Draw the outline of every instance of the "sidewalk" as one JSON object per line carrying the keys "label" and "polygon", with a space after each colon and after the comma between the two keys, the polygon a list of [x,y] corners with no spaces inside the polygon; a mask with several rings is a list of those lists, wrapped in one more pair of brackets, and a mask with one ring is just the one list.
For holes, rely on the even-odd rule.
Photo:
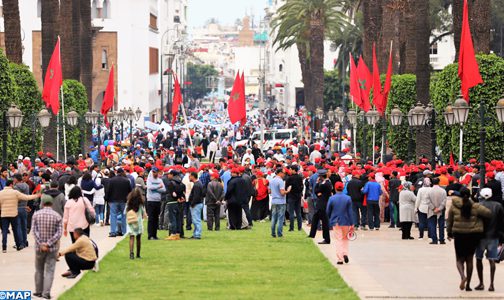
{"label": "sidewalk", "polygon": [[[489,263],[484,259],[484,282],[486,290],[478,292],[473,289],[478,283],[475,260],[471,284],[472,292],[460,291],[458,287],[460,282],[456,266],[453,240],[445,245],[430,245],[427,240],[401,240],[401,232],[397,229],[383,228],[389,225],[384,223],[379,231],[357,231],[358,238],[350,243],[349,256],[350,262],[346,265],[336,265],[336,256],[334,240],[331,241],[331,245],[317,245],[321,251],[338,270],[343,279],[356,291],[361,299],[460,299],[504,299],[504,263],[497,264],[496,276],[494,284],[496,292],[488,292],[489,280]],[[314,242],[316,243],[322,240],[322,233],[318,232]],[[418,230],[414,227],[411,232],[414,237],[418,237]]]}
{"label": "sidewalk", "polygon": [[[13,234],[9,234],[8,241],[7,253],[0,253],[0,268],[2,271],[0,274],[0,290],[29,290],[34,292],[35,256],[34,243],[33,234],[29,234],[28,239],[29,243],[29,247],[24,249],[19,252],[12,248],[14,244]],[[70,288],[80,280],[84,272],[75,279],[67,279],[59,276],[68,269],[64,257],[61,257],[59,263],[57,261],[53,285],[51,291],[51,296],[55,299],[65,291]],[[99,250],[100,260],[110,251],[111,251],[122,238],[108,238],[109,226],[100,227],[92,225],[91,230],[91,238],[97,243]],[[71,244],[70,236],[66,237],[62,236],[60,249],[64,249]]]}

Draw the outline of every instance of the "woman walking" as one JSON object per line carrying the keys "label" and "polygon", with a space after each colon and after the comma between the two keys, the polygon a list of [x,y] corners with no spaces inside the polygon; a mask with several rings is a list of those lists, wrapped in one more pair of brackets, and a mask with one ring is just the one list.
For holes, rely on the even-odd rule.
{"label": "woman walking", "polygon": [[70,191],[68,195],[69,199],[66,203],[64,209],[63,222],[64,236],[67,236],[69,231],[72,243],[76,242],[73,234],[74,228],[82,228],[85,234],[89,237],[90,235],[90,225],[87,220],[85,210],[88,209],[91,215],[95,215],[94,209],[88,199],[82,196],[82,192],[79,186],[74,186]]}
{"label": "woman walking", "polygon": [[141,235],[143,231],[143,221],[147,216],[145,212],[143,193],[139,188],[135,188],[127,197],[127,205],[126,209],[127,213],[126,215],[130,237],[129,243],[130,253],[130,259],[134,259],[134,254],[133,253],[135,236],[137,245],[136,250],[137,252],[136,257],[141,258],[140,254],[141,246]]}
{"label": "woman walking", "polygon": [[411,235],[411,230],[413,222],[415,222],[415,209],[416,197],[414,193],[413,194],[414,187],[411,182],[407,181],[408,182],[403,183],[403,190],[399,194],[399,214],[402,231],[402,240],[410,240],[414,239]]}
{"label": "woman walking", "polygon": [[[453,195],[452,200],[453,201],[448,215],[447,226],[448,240],[454,239],[454,243],[456,255],[456,265],[461,278],[459,288],[462,290],[471,291],[470,285],[473,269],[473,258],[477,247],[484,231],[484,224],[482,218],[491,218],[491,211],[482,205],[475,203],[470,199],[471,193],[469,189],[464,187],[459,191],[460,196]],[[466,274],[464,272],[464,263],[467,269]]]}
{"label": "woman walking", "polygon": [[343,264],[343,262],[348,263],[349,247],[348,233],[354,230],[352,203],[350,196],[343,194],[344,184],[341,182],[335,182],[335,188],[336,194],[330,197],[327,206],[327,215],[329,219],[329,227],[332,228],[336,243],[336,255],[338,260],[337,264]]}

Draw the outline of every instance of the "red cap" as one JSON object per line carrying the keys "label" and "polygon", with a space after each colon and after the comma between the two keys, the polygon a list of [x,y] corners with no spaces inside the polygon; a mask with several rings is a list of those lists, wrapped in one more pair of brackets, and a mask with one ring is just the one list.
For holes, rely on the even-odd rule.
{"label": "red cap", "polygon": [[215,179],[219,179],[219,175],[216,171],[215,173],[213,173],[212,172],[211,177]]}
{"label": "red cap", "polygon": [[341,182],[336,182],[334,186],[335,190],[340,191],[342,191],[344,188],[344,184]]}
{"label": "red cap", "polygon": [[495,178],[495,173],[493,172],[487,172],[485,176],[488,178],[493,179]]}

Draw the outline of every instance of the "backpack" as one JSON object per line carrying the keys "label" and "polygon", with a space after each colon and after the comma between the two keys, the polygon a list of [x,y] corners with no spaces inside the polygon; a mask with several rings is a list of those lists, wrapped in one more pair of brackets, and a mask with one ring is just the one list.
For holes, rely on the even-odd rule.
{"label": "backpack", "polygon": [[99,255],[99,250],[97,245],[94,241],[90,239],[91,242],[95,251],[95,253],[98,259]]}

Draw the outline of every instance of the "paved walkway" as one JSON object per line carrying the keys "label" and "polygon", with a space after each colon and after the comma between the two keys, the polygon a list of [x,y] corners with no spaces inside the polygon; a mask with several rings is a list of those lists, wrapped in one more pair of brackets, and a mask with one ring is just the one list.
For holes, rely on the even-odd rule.
{"label": "paved walkway", "polygon": [[[390,229],[381,227],[380,231],[357,231],[358,236],[356,240],[350,242],[350,263],[346,265],[336,265],[337,261],[334,242],[330,245],[318,245],[321,251],[338,270],[343,278],[358,294],[361,299],[462,299],[504,299],[504,263],[497,264],[495,284],[496,292],[478,291],[467,292],[459,290],[458,286],[460,282],[455,263],[455,257],[453,241],[443,245],[430,245],[427,240],[401,240],[401,232],[397,229]],[[484,282],[487,289],[489,284],[489,263],[484,260]],[[473,289],[478,283],[476,268],[474,262],[474,270],[471,285]],[[314,243],[323,240],[319,231]],[[418,229],[412,228],[412,236],[418,236]]]}
{"label": "paved walkway", "polygon": [[[9,233],[7,253],[0,253],[0,286],[0,290],[29,290],[34,292],[34,281],[35,267],[34,262],[35,252],[34,247],[33,234],[28,235],[29,243],[29,247],[18,252],[12,248],[14,241],[13,235]],[[91,237],[97,244],[99,248],[100,260],[110,251],[114,248],[117,243],[122,239],[118,238],[108,238],[109,226],[100,227],[92,225],[91,230]],[[75,279],[67,279],[59,276],[68,269],[63,256],[58,263],[57,261],[54,280],[51,292],[51,295],[56,298],[76,283],[81,278],[84,272]],[[71,244],[70,236],[61,238],[61,249],[65,248]]]}

